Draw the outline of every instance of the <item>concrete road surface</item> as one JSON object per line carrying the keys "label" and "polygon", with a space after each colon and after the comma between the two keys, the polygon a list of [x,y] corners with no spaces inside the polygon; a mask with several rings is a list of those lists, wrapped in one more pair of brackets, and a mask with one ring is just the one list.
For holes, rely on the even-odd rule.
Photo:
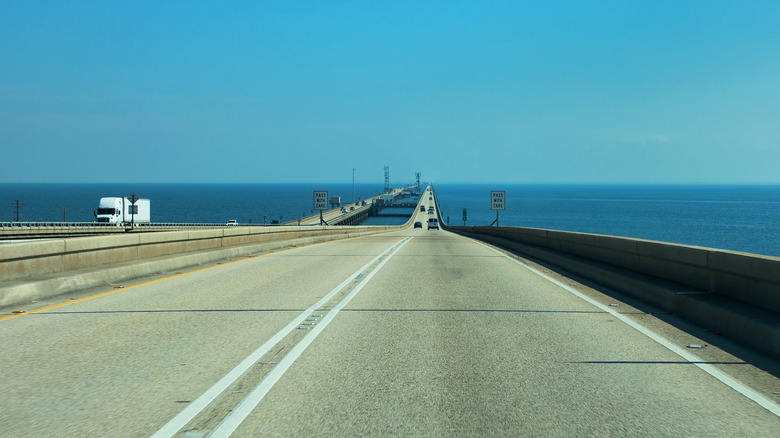
{"label": "concrete road surface", "polygon": [[[651,314],[529,262],[444,231],[411,228],[407,230],[304,247],[213,266],[90,292],[104,296],[68,296],[43,304],[16,315],[4,308],[0,317],[0,437],[277,436],[669,436],[770,437],[780,432],[778,363],[756,356],[759,367],[664,322],[669,316]],[[427,222],[428,213],[418,213],[420,221]]]}

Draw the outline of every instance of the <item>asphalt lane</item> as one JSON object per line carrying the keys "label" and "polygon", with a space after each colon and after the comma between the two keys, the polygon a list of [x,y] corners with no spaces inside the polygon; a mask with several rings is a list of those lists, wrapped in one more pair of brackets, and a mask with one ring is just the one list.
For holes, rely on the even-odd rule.
{"label": "asphalt lane", "polygon": [[[612,315],[485,246],[444,231],[411,229],[311,246],[245,260],[122,290],[110,295],[0,322],[3,353],[0,357],[0,436],[152,436],[217,436],[232,422],[231,436],[369,435],[424,436],[774,436],[780,425],[778,417]],[[738,359],[718,359],[722,369],[757,379],[764,392],[780,391],[776,378]],[[621,312],[670,336],[688,336],[621,302]],[[192,408],[232,372],[238,375],[201,408]],[[263,385],[266,393],[241,417],[236,414]],[[176,418],[189,409],[194,415],[178,424]],[[597,291],[585,290],[596,299],[607,299]],[[417,213],[424,223],[428,213]]]}

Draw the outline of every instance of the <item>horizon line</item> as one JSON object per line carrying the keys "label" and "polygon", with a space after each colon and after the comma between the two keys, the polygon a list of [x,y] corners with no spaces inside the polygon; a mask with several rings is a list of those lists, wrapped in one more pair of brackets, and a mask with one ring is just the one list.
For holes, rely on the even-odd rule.
{"label": "horizon line", "polygon": [[[498,181],[494,182],[486,181],[441,181],[437,182],[427,181],[420,185],[451,184],[464,185],[468,184],[479,185],[498,185],[502,184],[509,185],[780,185],[780,181],[772,182],[732,181],[723,182],[701,181],[674,181],[670,182],[660,181],[560,181],[556,182],[546,181]],[[281,182],[259,181],[211,181],[207,182],[197,181],[84,181],[0,181],[0,184],[124,184],[168,184],[172,185],[181,184],[226,185],[235,185],[239,184],[250,185],[254,184],[259,185],[305,184],[309,185],[320,184],[343,184],[352,185],[350,181],[289,181]],[[355,181],[354,185],[384,185],[384,181]],[[415,185],[414,181],[390,183],[392,187]]]}

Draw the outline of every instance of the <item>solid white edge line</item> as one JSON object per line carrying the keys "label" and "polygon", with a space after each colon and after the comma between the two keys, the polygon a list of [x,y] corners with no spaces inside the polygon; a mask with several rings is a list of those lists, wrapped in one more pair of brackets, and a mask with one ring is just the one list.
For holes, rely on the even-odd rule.
{"label": "solid white edge line", "polygon": [[391,246],[356,271],[316,303],[308,308],[241,362],[205,392],[175,416],[150,437],[155,438],[168,438],[173,436],[203,410],[252,366],[256,362],[286,336],[298,327],[302,321],[309,317],[316,309],[320,307],[350,283],[355,277],[393,249],[405,239],[402,239]]}
{"label": "solid white edge line", "polygon": [[547,275],[477,240],[467,238],[533,272],[596,307],[608,313],[668,349],[744,396],[766,409],[780,418],[780,405],[724,373],[710,364],[704,363],[701,359],[680,347],[636,321],[618,312],[612,308],[599,303],[591,298]]}
{"label": "solid white edge line", "polygon": [[357,285],[344,299],[328,312],[321,322],[286,354],[279,362],[261,381],[223,420],[208,437],[213,438],[225,438],[230,436],[251,413],[265,396],[305,350],[337,315],[339,311],[345,307],[371,279],[404,245],[414,237],[408,237]]}

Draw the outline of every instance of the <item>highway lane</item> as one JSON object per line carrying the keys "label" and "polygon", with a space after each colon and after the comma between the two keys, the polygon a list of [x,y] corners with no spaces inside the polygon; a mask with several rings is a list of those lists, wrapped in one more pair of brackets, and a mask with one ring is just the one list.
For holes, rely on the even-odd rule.
{"label": "highway lane", "polygon": [[[777,416],[620,320],[507,257],[480,244],[453,234],[422,228],[310,246],[223,265],[119,291],[114,294],[0,322],[0,337],[3,341],[0,434],[6,436],[185,436],[286,436],[309,434],[340,436],[370,435],[643,436],[773,436],[780,424]],[[744,379],[765,396],[779,390],[777,378],[713,348],[703,354],[720,369]],[[622,302],[619,312],[682,344],[699,341]],[[575,287],[602,303],[615,303],[614,299],[580,285]],[[209,395],[222,380],[223,391]],[[418,211],[418,220],[425,222],[429,215]],[[195,408],[208,394],[209,404]]]}
{"label": "highway lane", "polygon": [[100,431],[126,431],[128,436],[146,436],[178,412],[187,400],[193,400],[293,318],[400,238],[378,236],[370,239],[351,239],[340,244],[317,245],[244,261],[127,290],[104,297],[0,322],[0,336],[3,340],[4,353],[0,359],[2,406],[4,414],[0,420],[0,432],[26,431],[42,437],[63,430],[62,436],[90,435],[101,436]]}
{"label": "highway lane", "polygon": [[[317,435],[482,436],[606,436],[771,436],[779,425],[778,418],[633,329],[564,290],[550,287],[548,280],[518,268],[515,263],[465,239],[433,231],[417,237],[403,248],[347,306],[237,429],[238,436]],[[407,283],[394,280],[400,277],[408,278]]]}

